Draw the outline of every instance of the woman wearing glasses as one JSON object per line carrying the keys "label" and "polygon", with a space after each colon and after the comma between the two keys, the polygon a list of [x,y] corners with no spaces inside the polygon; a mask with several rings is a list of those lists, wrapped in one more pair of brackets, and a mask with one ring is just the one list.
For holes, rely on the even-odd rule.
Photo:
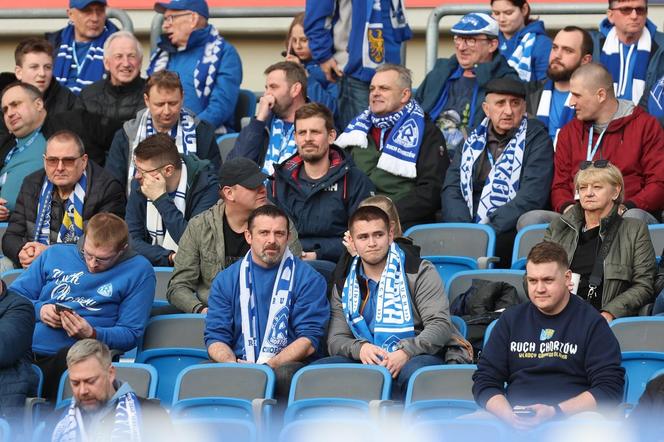
{"label": "woman wearing glasses", "polygon": [[500,31],[499,36],[499,51],[517,72],[521,80],[526,82],[542,80],[546,78],[552,44],[552,40],[546,33],[543,21],[530,18],[530,6],[526,0],[491,0],[492,15],[498,23]]}
{"label": "woman wearing glasses", "polygon": [[609,321],[621,317],[638,315],[640,309],[653,301],[653,280],[655,273],[655,255],[646,224],[642,220],[621,217],[625,209],[622,205],[624,182],[620,170],[606,160],[584,162],[573,180],[580,200],[559,218],[550,223],[543,240],[557,242],[567,250],[573,276],[570,291],[587,300]]}

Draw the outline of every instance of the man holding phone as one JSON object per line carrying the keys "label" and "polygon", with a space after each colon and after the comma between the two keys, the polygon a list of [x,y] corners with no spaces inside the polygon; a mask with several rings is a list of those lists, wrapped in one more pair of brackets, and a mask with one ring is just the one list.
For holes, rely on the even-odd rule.
{"label": "man holding phone", "polygon": [[620,366],[621,356],[619,344],[607,323],[594,308],[568,291],[571,275],[565,250],[554,242],[541,242],[530,251],[526,268],[526,280],[530,301],[506,310],[496,324],[482,353],[474,377],[473,394],[477,403],[493,415],[517,429],[527,430],[553,419],[559,419],[585,412],[605,411],[617,405],[622,400],[624,385],[624,369]]}

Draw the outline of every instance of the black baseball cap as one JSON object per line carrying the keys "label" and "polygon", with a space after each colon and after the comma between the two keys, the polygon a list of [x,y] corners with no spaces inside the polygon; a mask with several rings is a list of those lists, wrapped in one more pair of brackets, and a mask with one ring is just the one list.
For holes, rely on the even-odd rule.
{"label": "black baseball cap", "polygon": [[254,189],[263,184],[265,180],[269,178],[255,162],[246,158],[240,157],[225,161],[220,168],[218,174],[220,187],[231,186],[238,184],[249,189]]}

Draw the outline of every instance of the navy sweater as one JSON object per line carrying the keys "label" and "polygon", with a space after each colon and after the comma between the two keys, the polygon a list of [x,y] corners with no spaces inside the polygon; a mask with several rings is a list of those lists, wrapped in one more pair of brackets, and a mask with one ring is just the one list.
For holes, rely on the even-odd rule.
{"label": "navy sweater", "polygon": [[550,405],[557,404],[587,391],[593,395],[599,406],[617,404],[622,400],[624,384],[624,369],[620,366],[621,356],[618,342],[605,320],[593,307],[576,296],[571,296],[570,301],[561,313],[554,315],[544,315],[530,302],[518,305],[504,312],[494,328],[480,358],[477,371],[474,375],[473,395],[479,405],[485,407],[488,400],[496,394],[505,394],[511,405],[528,405],[540,403]]}

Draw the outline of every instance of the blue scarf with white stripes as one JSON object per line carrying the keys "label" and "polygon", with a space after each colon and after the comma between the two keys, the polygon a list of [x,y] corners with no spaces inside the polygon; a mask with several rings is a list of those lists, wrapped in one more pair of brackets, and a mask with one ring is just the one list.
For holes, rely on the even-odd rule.
{"label": "blue scarf with white stripes", "polygon": [[362,297],[357,272],[361,264],[360,257],[356,256],[353,261],[342,290],[342,309],[347,322],[354,336],[358,339],[364,339],[389,352],[395,351],[397,345],[401,340],[414,337],[415,333],[411,299],[405,267],[405,255],[396,243],[392,243],[389,249],[386,264],[381,276],[376,295],[375,317],[373,330],[369,329],[368,324],[361,311]]}
{"label": "blue scarf with white stripes", "polygon": [[[537,36],[537,34],[533,32],[529,32],[523,35],[516,48],[509,57],[507,61],[510,66],[515,69],[518,74],[520,79],[525,82],[530,82],[532,74],[531,68],[532,56],[534,46]],[[501,46],[501,52],[504,50]]]}
{"label": "blue scarf with white stripes", "polygon": [[85,57],[78,67],[75,61],[75,43],[74,39],[75,33],[73,24],[68,24],[61,33],[61,44],[57,49],[57,53],[54,61],[53,74],[58,82],[62,85],[70,89],[74,94],[79,94],[82,88],[95,82],[103,78],[105,70],[103,62],[103,47],[107,38],[119,29],[113,23],[107,20],[103,31],[97,38],[92,41],[89,49]]}
{"label": "blue scarf with white stripes", "polygon": [[[83,208],[86,194],[87,184],[87,171],[84,172],[65,202],[64,216],[59,230],[57,243],[76,243],[84,233],[83,216]],[[52,203],[52,199],[54,187],[53,183],[45,176],[39,198],[36,222],[33,236],[35,241],[46,245],[50,245],[50,226]]]}
{"label": "blue scarf with white stripes", "polygon": [[[549,128],[550,120],[551,105],[553,101],[553,94],[554,84],[552,80],[547,80],[540,98],[536,116],[541,121]],[[562,113],[559,117],[559,127],[556,128],[556,139],[558,133],[562,127],[574,118],[575,112],[574,108],[569,105],[571,95],[569,92],[567,98],[565,101]],[[555,145],[555,139],[554,141],[554,147]]]}
{"label": "blue scarf with white stripes", "polygon": [[273,174],[275,166],[279,164],[297,152],[297,146],[294,137],[294,123],[291,123],[289,129],[285,132],[285,127],[286,123],[280,118],[274,117],[271,125],[268,145],[265,156],[263,167],[263,172],[269,175]]}

